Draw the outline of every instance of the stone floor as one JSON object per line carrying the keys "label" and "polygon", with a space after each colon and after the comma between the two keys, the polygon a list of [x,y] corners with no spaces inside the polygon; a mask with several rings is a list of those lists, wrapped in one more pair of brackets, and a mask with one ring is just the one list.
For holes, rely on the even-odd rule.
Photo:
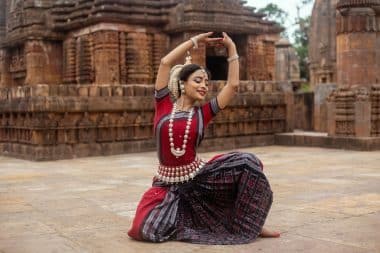
{"label": "stone floor", "polygon": [[[235,253],[252,252],[358,252],[380,252],[380,152],[362,152],[314,148],[302,148],[277,146],[243,149],[257,154],[265,164],[265,171],[271,183],[274,193],[274,203],[267,221],[267,226],[282,231],[281,239],[259,239],[252,244],[236,246],[217,246],[195,245],[177,242],[157,244],[137,242],[128,238],[127,233],[138,201],[145,189],[149,187],[156,162],[154,153],[144,153],[39,163],[0,157],[0,252],[39,252],[122,252],[126,253],[141,252],[157,253],[162,252],[231,252]],[[215,153],[205,153],[202,157],[210,159]]]}

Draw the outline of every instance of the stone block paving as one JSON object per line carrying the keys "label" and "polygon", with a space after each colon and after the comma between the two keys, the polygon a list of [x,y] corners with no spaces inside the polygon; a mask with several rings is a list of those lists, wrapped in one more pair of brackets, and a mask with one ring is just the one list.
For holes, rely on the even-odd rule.
{"label": "stone block paving", "polygon": [[[278,239],[266,239],[260,238],[251,244],[234,246],[212,246],[173,242],[157,244],[139,242],[129,239],[127,235],[137,204],[142,194],[150,185],[157,161],[155,152],[48,162],[31,162],[0,156],[0,253],[91,252],[133,253],[138,252],[160,253],[173,252],[231,252],[235,253],[256,252],[340,252],[349,253],[380,252],[380,152],[361,152],[329,149],[271,146],[255,148],[242,149],[242,151],[255,153],[263,162],[274,192],[274,201],[266,226],[282,231],[282,236]],[[217,153],[203,153],[201,157],[210,158]]]}

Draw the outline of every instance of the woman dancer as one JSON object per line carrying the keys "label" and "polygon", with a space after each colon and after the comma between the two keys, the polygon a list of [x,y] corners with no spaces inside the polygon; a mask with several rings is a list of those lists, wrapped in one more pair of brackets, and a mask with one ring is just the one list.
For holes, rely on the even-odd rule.
{"label": "woman dancer", "polygon": [[[160,162],[157,173],[153,180],[153,185],[143,196],[137,208],[132,227],[128,233],[133,239],[155,242],[174,240],[206,244],[239,244],[253,242],[258,236],[269,237],[279,237],[279,233],[264,229],[263,226],[272,202],[272,191],[263,171],[263,164],[254,154],[234,152],[220,155],[206,162],[197,156],[196,149],[202,141],[205,128],[218,111],[226,107],[234,96],[239,84],[239,57],[234,43],[225,32],[222,38],[210,38],[212,32],[197,35],[179,45],[161,60],[155,85],[155,113],[154,126],[157,139],[158,157]],[[202,106],[195,106],[195,102],[204,100],[208,92],[209,72],[197,64],[176,65],[172,70],[173,63],[182,58],[189,49],[198,47],[198,43],[215,43],[226,47],[228,51],[228,82],[218,95]]]}

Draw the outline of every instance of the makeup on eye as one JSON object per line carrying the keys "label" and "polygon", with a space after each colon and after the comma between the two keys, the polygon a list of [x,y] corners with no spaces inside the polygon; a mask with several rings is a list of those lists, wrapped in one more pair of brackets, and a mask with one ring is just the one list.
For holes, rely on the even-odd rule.
{"label": "makeup on eye", "polygon": [[198,76],[194,78],[194,81],[198,83],[202,82],[203,78],[205,81],[207,85],[208,83],[208,79],[200,76]]}

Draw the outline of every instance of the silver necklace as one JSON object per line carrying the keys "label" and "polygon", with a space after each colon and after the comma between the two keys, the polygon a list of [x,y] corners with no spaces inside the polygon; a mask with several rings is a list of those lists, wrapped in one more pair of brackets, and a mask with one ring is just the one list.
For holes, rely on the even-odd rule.
{"label": "silver necklace", "polygon": [[190,128],[192,121],[193,112],[194,108],[192,107],[189,112],[187,119],[184,137],[183,140],[182,149],[180,148],[175,148],[174,144],[173,131],[173,125],[175,113],[177,110],[177,104],[175,103],[174,102],[172,111],[169,120],[169,128],[168,126],[169,140],[171,153],[177,158],[178,158],[184,155],[186,151],[186,146],[188,142],[189,132],[190,132]]}

